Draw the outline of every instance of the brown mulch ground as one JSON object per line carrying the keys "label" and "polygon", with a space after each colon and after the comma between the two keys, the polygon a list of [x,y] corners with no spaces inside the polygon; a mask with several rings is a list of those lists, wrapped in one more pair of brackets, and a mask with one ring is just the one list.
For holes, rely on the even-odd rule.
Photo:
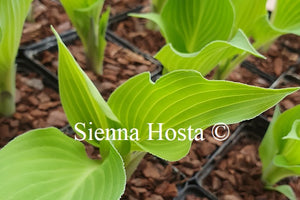
{"label": "brown mulch ground", "polygon": [[[263,184],[260,178],[261,176],[261,169],[262,165],[258,155],[258,149],[260,142],[260,138],[248,137],[243,137],[238,143],[234,145],[232,149],[220,162],[217,166],[211,173],[204,181],[203,185],[211,191],[221,200],[250,200],[254,199],[261,200],[267,200],[271,199],[282,200],[286,200],[287,198],[277,192],[264,190]],[[283,181],[285,184],[288,183],[290,184],[298,196],[300,195],[299,191],[300,183],[300,178],[296,179],[291,179]]]}

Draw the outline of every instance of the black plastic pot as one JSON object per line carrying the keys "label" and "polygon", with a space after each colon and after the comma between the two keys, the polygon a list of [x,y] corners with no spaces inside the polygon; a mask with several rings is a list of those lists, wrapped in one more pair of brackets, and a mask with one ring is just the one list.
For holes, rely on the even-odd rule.
{"label": "black plastic pot", "polygon": [[47,70],[45,70],[42,68],[36,68],[29,60],[20,58],[18,58],[16,59],[17,67],[17,71],[21,73],[24,72],[34,72],[41,76],[42,78],[43,83],[47,86],[57,91],[58,91],[58,86],[57,77]]}

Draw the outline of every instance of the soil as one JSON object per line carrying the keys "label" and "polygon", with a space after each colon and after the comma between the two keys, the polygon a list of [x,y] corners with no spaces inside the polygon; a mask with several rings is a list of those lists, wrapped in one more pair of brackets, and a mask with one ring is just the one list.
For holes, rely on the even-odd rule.
{"label": "soil", "polygon": [[[191,178],[194,174],[201,170],[202,166],[208,161],[210,155],[216,151],[218,147],[220,147],[223,143],[223,141],[218,141],[212,137],[212,127],[211,127],[204,130],[204,134],[205,140],[203,141],[193,141],[191,148],[188,154],[183,158],[182,159],[175,162],[172,162],[172,165],[179,169],[187,178]],[[230,130],[230,134],[232,134],[235,130],[239,124],[229,125]]]}
{"label": "soil", "polygon": [[11,117],[0,117],[0,148],[4,146],[8,142],[15,137],[27,131],[38,128],[42,128],[52,126],[60,128],[66,125],[67,121],[66,117],[64,113],[60,102],[58,93],[52,89],[44,85],[40,76],[32,72],[27,73],[18,73],[16,77],[16,110],[15,114]]}
{"label": "soil", "polygon": [[194,195],[190,195],[192,194],[188,195],[185,197],[185,200],[209,200],[206,198],[202,198],[201,196],[201,198]]}
{"label": "soil", "polygon": [[53,35],[53,33],[50,28],[50,25],[53,25],[60,34],[72,28],[68,17],[59,1],[53,0],[34,0],[32,6],[32,21],[28,20],[25,22],[21,42],[21,44],[24,45],[38,41],[47,37]]}
{"label": "soil", "polygon": [[125,20],[119,23],[115,24],[113,24],[110,28],[120,37],[125,39],[135,46],[137,47],[144,52],[153,55],[157,53],[165,44],[165,39],[164,39],[159,31],[151,30],[146,28],[146,23],[147,25],[148,20],[139,18],[130,17]]}
{"label": "soil", "polygon": [[[288,34],[290,35],[285,35],[279,38],[278,37],[278,42],[282,44],[282,45],[286,47],[290,50],[296,52],[300,53],[300,37],[292,34]],[[287,38],[289,39],[286,39]]]}
{"label": "soil", "polygon": [[[21,41],[21,44],[24,45],[38,41],[47,37],[53,35],[49,25],[53,25],[58,33],[62,33],[72,28],[71,22],[70,22],[68,17],[64,10],[63,6],[61,4],[58,0],[34,0],[32,6],[32,11],[31,18],[27,19],[24,25],[23,33]],[[109,15],[114,16],[124,12],[135,8],[141,5],[146,6],[150,4],[150,0],[106,0],[104,8],[105,11],[109,5],[111,9]]]}
{"label": "soil", "polygon": [[150,0],[106,0],[105,2],[106,6],[110,6],[111,8],[111,15],[114,16],[120,14],[138,7],[139,6],[148,7],[150,4]]}
{"label": "soil", "polygon": [[170,200],[177,196],[178,191],[177,190],[176,184],[184,182],[184,180],[180,173],[174,170],[170,163],[162,162],[160,159],[156,158],[149,154],[147,154],[141,162],[129,181],[127,183],[125,192],[121,200],[141,200],[139,199],[147,200]]}
{"label": "soil", "polygon": [[[250,62],[255,65],[258,69],[274,78],[274,79],[278,78],[281,74],[289,69],[293,65],[299,63],[300,53],[298,53],[291,51],[291,47],[298,49],[300,49],[299,45],[291,45],[296,39],[300,37],[296,37],[292,35],[283,35],[271,45],[267,52],[262,53],[267,59],[261,59],[253,56],[249,56],[246,60]],[[238,66],[229,76],[228,80],[238,82],[264,87],[268,87],[272,84],[256,74],[251,73],[246,69],[242,67]],[[285,44],[290,44],[290,48]]]}
{"label": "soil", "polygon": [[[264,190],[263,188],[263,184],[260,178],[261,176],[261,169],[262,165],[258,155],[258,149],[260,142],[260,138],[256,137],[253,133],[251,137],[243,137],[239,142],[235,144],[230,152],[225,156],[211,173],[203,182],[204,187],[205,187],[213,193],[221,200],[250,200],[254,199],[261,200],[267,200],[271,199],[282,200],[288,199],[283,195],[274,191]],[[281,182],[283,184],[290,184],[298,197],[300,197],[299,189],[300,187],[300,178],[290,178],[292,179],[287,179]]]}
{"label": "soil", "polygon": [[280,76],[283,72],[287,71],[290,66],[296,64],[299,58],[299,54],[293,52],[283,44],[288,43],[292,43],[294,37],[291,37],[291,35],[286,35],[284,36],[283,36],[273,44],[272,44],[267,52],[263,53],[263,55],[268,59],[257,59],[252,56],[249,57],[248,60],[253,63],[262,71],[266,73],[275,77],[276,77]]}

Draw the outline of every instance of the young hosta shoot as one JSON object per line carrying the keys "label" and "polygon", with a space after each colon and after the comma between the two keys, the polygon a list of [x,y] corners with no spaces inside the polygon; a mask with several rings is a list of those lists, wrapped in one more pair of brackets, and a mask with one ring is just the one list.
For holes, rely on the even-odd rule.
{"label": "young hosta shoot", "polygon": [[8,116],[13,114],[15,110],[15,73],[16,75],[15,59],[17,54],[22,32],[24,22],[26,18],[32,0],[1,0],[0,3],[0,115]]}
{"label": "young hosta shoot", "polygon": [[292,176],[300,176],[300,104],[291,109],[286,111],[281,114],[278,107],[275,111],[272,121],[264,137],[259,149],[259,153],[262,163],[263,167],[262,174],[262,179],[267,189],[276,190],[284,194],[292,200],[297,200],[291,188],[287,185],[283,185],[275,187],[274,186],[277,182],[284,178]]}
{"label": "young hosta shoot", "polygon": [[166,40],[167,44],[159,51],[155,57],[162,63],[166,71],[172,71],[178,69],[193,69],[199,71],[203,76],[208,73],[222,61],[232,57],[232,56],[246,52],[263,58],[251,45],[246,36],[241,29],[236,30],[235,25],[235,12],[231,0],[190,0],[188,1],[176,0],[167,1],[160,14],[155,13],[139,14],[131,14],[134,16],[146,18],[151,20],[158,24],[162,33]]}
{"label": "young hosta shoot", "polygon": [[71,21],[75,27],[78,34],[82,42],[85,49],[86,56],[87,66],[91,69],[97,74],[102,74],[103,68],[102,70],[105,49],[106,45],[105,35],[109,18],[109,14],[110,10],[109,7],[100,18],[102,7],[103,9],[104,0],[75,0],[77,1],[69,0],[60,0],[67,13]]}
{"label": "young hosta shoot", "polygon": [[[253,45],[256,49],[260,49],[262,47],[267,47],[278,37],[282,35],[290,33],[300,35],[300,0],[277,0],[275,9],[272,13],[270,19],[266,8],[266,4],[267,0],[232,0],[235,9],[236,15],[235,27],[243,30],[248,37],[254,39]],[[219,78],[225,78],[232,69],[250,54],[246,52],[235,59],[232,63],[231,58],[219,67]]]}
{"label": "young hosta shoot", "polygon": [[[81,69],[56,33],[59,46],[59,88],[62,104],[70,123],[80,137],[100,149],[101,160],[91,160],[87,157],[82,144],[65,136],[58,130],[54,128],[42,129],[29,132],[15,139],[0,151],[0,196],[9,199],[72,199],[104,199],[115,200],[119,199],[124,190],[125,184],[124,162],[128,178],[146,151],[170,161],[178,160],[187,154],[193,141],[188,139],[188,133],[186,132],[180,136],[171,131],[160,140],[158,132],[166,132],[169,127],[175,130],[193,128],[205,128],[218,122],[233,123],[252,118],[275,104],[287,95],[297,90],[299,88],[279,89],[281,90],[266,89],[235,83],[223,81],[209,81],[203,78],[200,73],[192,70],[173,71],[162,77],[155,83],[151,82],[149,73],[143,73],[130,79],[113,92],[107,103],[103,99],[96,88]],[[111,133],[108,137],[97,133],[104,129],[118,129],[123,127],[123,134],[128,130],[137,130],[138,133],[126,132],[131,139],[113,140],[114,135]],[[161,130],[157,132],[151,132],[151,139],[149,139],[149,123],[153,123],[153,130],[158,130],[161,122]],[[172,140],[164,139],[175,135]],[[196,132],[192,132],[190,136],[194,137]],[[187,136],[185,140],[180,140],[183,136]]]}

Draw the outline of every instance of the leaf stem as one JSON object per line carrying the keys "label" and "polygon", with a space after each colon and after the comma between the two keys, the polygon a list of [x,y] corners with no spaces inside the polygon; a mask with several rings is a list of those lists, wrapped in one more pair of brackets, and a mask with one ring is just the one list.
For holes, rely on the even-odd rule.
{"label": "leaf stem", "polygon": [[137,151],[133,152],[129,154],[128,153],[128,157],[125,161],[125,165],[127,181],[128,181],[134,172],[137,168],[139,164],[143,158],[146,154],[146,152],[142,152]]}
{"label": "leaf stem", "polygon": [[244,60],[251,54],[248,53],[245,53],[238,55],[236,58],[231,61],[227,61],[222,65],[219,66],[216,72],[214,79],[217,79],[222,80],[226,79],[232,70],[239,64]]}
{"label": "leaf stem", "polygon": [[6,69],[2,71],[0,71],[0,117],[1,115],[6,116],[11,116],[15,111],[15,85],[16,67],[14,66],[11,67]]}
{"label": "leaf stem", "polygon": [[263,168],[262,177],[262,181],[264,182],[265,186],[272,186],[282,179],[289,176],[293,176],[294,175],[292,172],[288,172],[286,169],[279,167],[275,166],[273,162],[274,161],[270,162],[268,166],[264,169]]}
{"label": "leaf stem", "polygon": [[[95,22],[93,18],[91,18],[90,21],[90,30],[88,34],[89,36],[86,40],[87,44],[85,45],[86,57],[87,67],[93,70],[96,74],[101,75],[102,73],[102,68],[103,64],[102,64],[104,57],[104,49],[101,48],[101,44],[99,47],[99,40],[103,39],[98,37],[100,36],[99,35],[98,30],[99,32],[98,22]],[[105,42],[104,47],[105,49],[106,43],[105,38],[103,42]]]}

